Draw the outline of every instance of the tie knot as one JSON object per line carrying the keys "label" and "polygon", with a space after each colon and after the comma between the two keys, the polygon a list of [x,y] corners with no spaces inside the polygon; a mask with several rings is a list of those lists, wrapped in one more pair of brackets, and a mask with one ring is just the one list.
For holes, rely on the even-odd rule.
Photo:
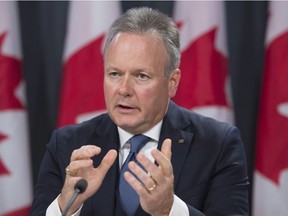
{"label": "tie knot", "polygon": [[137,153],[138,153],[143,146],[150,140],[150,138],[144,135],[140,134],[133,136],[130,140],[131,144],[130,142],[130,152]]}

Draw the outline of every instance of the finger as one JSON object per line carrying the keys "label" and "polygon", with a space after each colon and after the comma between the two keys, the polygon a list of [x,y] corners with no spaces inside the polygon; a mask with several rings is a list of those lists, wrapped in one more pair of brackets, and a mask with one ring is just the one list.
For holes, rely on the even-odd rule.
{"label": "finger", "polygon": [[[143,167],[147,172],[145,172],[146,177],[143,177],[144,178],[143,180],[149,184],[144,183],[149,187],[150,186],[151,188],[151,184],[148,183],[151,181],[145,181],[147,176],[148,179],[149,177],[149,180],[152,180],[150,176],[154,176],[153,177],[155,181],[160,183],[161,181],[162,172],[160,171],[158,166],[146,157],[143,153],[139,153],[137,156],[137,160]],[[133,169],[129,167],[133,172],[137,172],[136,168],[133,167]],[[143,170],[143,169],[139,167],[139,168]],[[131,165],[133,165],[132,162]]]}
{"label": "finger", "polygon": [[[128,166],[130,170],[140,181],[145,187],[145,188],[149,188],[153,187],[156,183],[147,172],[143,170],[143,168],[138,165],[138,164],[133,161],[131,161],[128,165]],[[157,167],[154,164],[155,168]],[[141,165],[143,166],[142,163]]]}
{"label": "finger", "polygon": [[140,197],[144,198],[149,196],[150,194],[139,180],[129,172],[125,172],[124,175],[125,180],[129,183],[129,184],[136,192],[139,196]]}
{"label": "finger", "polygon": [[165,139],[163,143],[161,148],[161,152],[170,160],[171,160],[172,153],[171,151],[171,147],[172,143],[171,139]]}
{"label": "finger", "polygon": [[91,145],[85,145],[80,148],[73,151],[71,157],[71,161],[78,160],[87,159],[99,154],[101,152],[101,148],[97,147],[99,146]]}
{"label": "finger", "polygon": [[[172,167],[170,160],[168,157],[158,150],[153,150],[151,153],[154,158],[158,164],[163,174],[163,175],[168,176],[172,175],[173,174]],[[154,177],[152,173],[151,173],[153,177]]]}
{"label": "finger", "polygon": [[88,167],[93,167],[93,160],[91,159],[84,159],[86,160],[81,160],[71,161],[69,165],[69,169],[72,177],[73,176],[79,175],[79,171],[83,169],[90,168]]}
{"label": "finger", "polygon": [[97,169],[99,173],[99,177],[102,179],[104,179],[105,176],[109,169],[113,164],[117,157],[117,151],[113,149],[111,151],[110,149],[106,155],[105,155]]}

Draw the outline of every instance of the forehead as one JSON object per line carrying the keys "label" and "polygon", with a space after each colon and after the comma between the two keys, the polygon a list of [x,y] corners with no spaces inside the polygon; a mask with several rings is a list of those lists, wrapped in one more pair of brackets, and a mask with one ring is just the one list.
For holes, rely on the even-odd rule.
{"label": "forehead", "polygon": [[167,52],[164,43],[160,37],[154,34],[149,33],[145,34],[146,33],[142,34],[130,33],[125,32],[117,34],[110,44],[106,51],[105,60],[110,60],[108,61],[115,60],[126,59],[127,63],[128,61],[133,59],[134,61],[136,58],[144,60],[155,61],[167,61]]}

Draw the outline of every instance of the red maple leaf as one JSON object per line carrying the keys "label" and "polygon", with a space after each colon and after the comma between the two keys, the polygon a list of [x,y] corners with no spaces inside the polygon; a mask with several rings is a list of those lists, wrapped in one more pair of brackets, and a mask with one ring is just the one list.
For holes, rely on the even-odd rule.
{"label": "red maple leaf", "polygon": [[[0,34],[0,112],[4,110],[19,109],[23,109],[23,107],[20,102],[15,96],[15,91],[20,82],[22,78],[21,73],[21,68],[20,61],[12,57],[6,56],[1,52],[2,47],[4,42],[4,40],[7,34],[5,31],[4,33]],[[9,170],[6,167],[0,157],[0,176],[9,174]],[[0,130],[0,143],[5,139],[9,138],[3,134],[2,135]]]}
{"label": "red maple leaf", "polygon": [[259,121],[257,137],[256,169],[276,184],[279,184],[279,175],[284,169],[288,169],[288,161],[287,157],[288,153],[288,135],[287,131],[288,127],[288,118],[280,114],[278,109],[277,109],[280,104],[288,102],[288,88],[287,90],[288,76],[288,32],[287,31],[272,41],[266,51],[265,68],[263,86],[260,108]]}
{"label": "red maple leaf", "polygon": [[[189,109],[199,106],[204,106],[215,105],[228,107],[228,104],[226,100],[225,87],[225,83],[227,76],[227,59],[215,47],[215,39],[218,28],[214,28],[202,35],[190,44],[188,48],[182,52],[181,63],[180,68],[182,72],[181,75],[181,80],[175,97],[173,100],[179,104]],[[180,22],[177,26],[181,26]]]}
{"label": "red maple leaf", "polygon": [[4,42],[5,37],[7,33],[5,31],[4,33],[0,35],[0,112],[1,110],[12,109],[23,109],[23,107],[20,102],[15,96],[15,90],[16,88],[19,84],[22,78],[21,71],[21,66],[20,61],[15,58],[3,55],[1,51],[2,46]]}
{"label": "red maple leaf", "polygon": [[29,215],[31,210],[31,206],[24,206],[24,207],[16,209],[14,209],[10,212],[8,212],[1,216],[22,216]]}
{"label": "red maple leaf", "polygon": [[[10,173],[6,167],[5,166],[0,157],[0,176],[3,175],[9,175]],[[7,138],[6,136],[0,133],[0,144],[1,142],[2,141]]]}

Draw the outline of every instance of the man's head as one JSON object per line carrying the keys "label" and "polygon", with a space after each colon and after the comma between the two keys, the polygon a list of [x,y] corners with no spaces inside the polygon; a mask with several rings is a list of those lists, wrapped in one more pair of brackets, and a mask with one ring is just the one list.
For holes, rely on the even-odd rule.
{"label": "man's head", "polygon": [[104,85],[105,99],[108,112],[112,120],[121,128],[133,134],[142,133],[148,130],[160,121],[165,114],[169,99],[175,95],[180,78],[180,70],[178,69],[180,61],[179,38],[179,33],[176,26],[169,17],[157,11],[147,8],[141,8],[137,9],[130,9],[117,20],[113,24],[108,33],[104,49],[104,62],[105,66]]}
{"label": "man's head", "polygon": [[141,35],[148,34],[153,35],[160,38],[163,42],[169,57],[167,67],[165,72],[168,76],[171,72],[179,67],[181,55],[180,52],[179,31],[174,22],[169,17],[162,13],[156,10],[149,8],[145,7],[143,8],[137,8],[131,9],[126,12],[120,18],[115,21],[108,32],[105,43],[104,50],[104,56],[106,56],[107,49],[117,34],[121,32],[133,33]]}

